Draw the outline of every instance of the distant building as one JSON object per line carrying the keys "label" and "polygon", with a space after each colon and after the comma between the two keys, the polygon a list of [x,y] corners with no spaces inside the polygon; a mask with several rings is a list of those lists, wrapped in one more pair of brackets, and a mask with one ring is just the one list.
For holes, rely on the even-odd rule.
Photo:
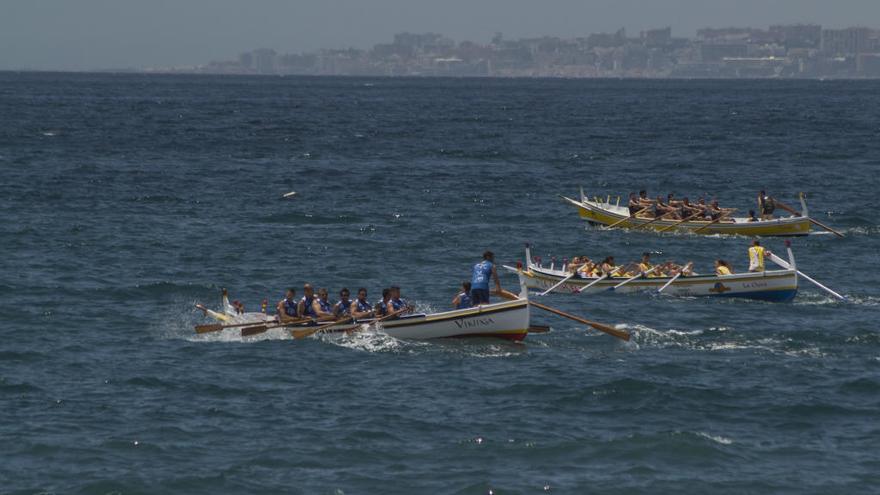
{"label": "distant building", "polygon": [[820,25],[810,24],[796,24],[792,25],[771,25],[769,31],[776,41],[782,44],[788,49],[812,48],[819,49],[822,38],[822,29]]}
{"label": "distant building", "polygon": [[822,30],[821,41],[821,52],[827,55],[840,56],[854,55],[868,51],[870,35],[873,33],[869,28],[861,27],[852,27],[844,29],[828,29]]}
{"label": "distant building", "polygon": [[277,55],[274,49],[263,49],[253,50],[253,57],[254,67],[257,73],[262,74],[271,74],[275,73],[275,61]]}

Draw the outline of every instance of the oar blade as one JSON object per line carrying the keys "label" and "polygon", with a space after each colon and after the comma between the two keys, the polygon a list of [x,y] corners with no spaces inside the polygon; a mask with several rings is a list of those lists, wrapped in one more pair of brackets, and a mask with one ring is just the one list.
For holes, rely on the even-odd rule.
{"label": "oar blade", "polygon": [[548,325],[530,325],[528,328],[528,332],[531,333],[546,333],[550,331],[551,327]]}
{"label": "oar blade", "polygon": [[267,331],[269,327],[265,325],[258,325],[260,326],[246,327],[241,329],[241,336],[246,337],[263,333]]}
{"label": "oar blade", "polygon": [[203,325],[199,325],[195,326],[196,333],[200,334],[219,331],[223,329],[223,324],[205,324]]}
{"label": "oar blade", "polygon": [[592,322],[588,324],[597,330],[601,331],[608,334],[628,342],[631,338],[631,334],[626,331],[620,330],[614,327],[608,325],[595,322]]}

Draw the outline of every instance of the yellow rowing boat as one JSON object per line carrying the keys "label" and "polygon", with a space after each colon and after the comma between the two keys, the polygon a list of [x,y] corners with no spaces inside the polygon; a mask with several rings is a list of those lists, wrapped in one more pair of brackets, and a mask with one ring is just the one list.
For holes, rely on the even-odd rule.
{"label": "yellow rowing boat", "polygon": [[581,191],[581,200],[561,196],[566,203],[576,207],[581,218],[594,225],[614,226],[621,228],[640,229],[658,231],[669,231],[676,230],[707,235],[782,236],[795,236],[808,235],[811,231],[811,223],[803,196],[800,198],[802,210],[800,216],[781,217],[768,220],[749,221],[748,217],[729,217],[717,222],[706,220],[691,220],[685,221],[635,217],[630,217],[629,209],[619,204],[619,197],[617,204],[611,204],[610,197],[604,200],[597,197],[590,199]]}

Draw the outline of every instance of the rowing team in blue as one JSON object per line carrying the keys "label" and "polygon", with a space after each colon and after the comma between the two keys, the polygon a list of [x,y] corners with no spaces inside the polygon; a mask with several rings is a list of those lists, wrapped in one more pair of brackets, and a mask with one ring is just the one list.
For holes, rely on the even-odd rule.
{"label": "rowing team in blue", "polygon": [[[321,288],[316,292],[310,284],[305,284],[303,288],[304,295],[301,299],[296,299],[296,290],[292,287],[287,289],[285,296],[276,306],[279,322],[284,323],[305,319],[316,321],[331,321],[350,316],[356,320],[374,318],[393,318],[413,312],[414,307],[401,297],[400,287],[394,286],[382,290],[382,299],[374,304],[369,303],[367,288],[359,288],[355,300],[350,300],[350,291],[346,287],[339,291],[339,300],[334,304],[329,303],[329,294],[327,288]],[[494,254],[487,250],[483,255],[483,260],[473,266],[471,281],[462,283],[462,291],[453,298],[453,308],[462,309],[489,303],[489,281],[493,278],[497,290],[501,292],[501,286],[494,263]]]}
{"label": "rowing team in blue", "polygon": [[382,317],[393,318],[403,314],[412,313],[414,308],[401,297],[400,288],[395,286],[382,290],[382,299],[373,305],[367,301],[367,289],[363,288],[358,289],[357,298],[353,302],[350,298],[350,291],[346,288],[341,289],[339,293],[340,299],[335,304],[331,304],[328,299],[328,291],[325,287],[319,289],[316,296],[314,289],[310,284],[305,284],[303,288],[304,296],[297,301],[295,288],[288,288],[285,297],[276,306],[278,317],[281,323],[285,323],[305,319],[310,319],[314,321],[332,321],[349,316],[355,319],[382,318]]}

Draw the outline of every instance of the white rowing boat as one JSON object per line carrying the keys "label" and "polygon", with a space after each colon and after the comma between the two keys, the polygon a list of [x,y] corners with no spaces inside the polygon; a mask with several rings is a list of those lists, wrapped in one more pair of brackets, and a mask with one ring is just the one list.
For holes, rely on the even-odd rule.
{"label": "white rowing boat", "polygon": [[613,291],[618,293],[655,292],[663,288],[663,294],[684,297],[699,296],[722,297],[737,297],[777,302],[789,302],[796,296],[798,289],[798,275],[792,251],[788,248],[789,266],[783,269],[741,273],[726,275],[701,275],[674,277],[640,277],[621,286],[626,277],[612,277],[600,280],[595,277],[572,277],[572,272],[552,266],[546,267],[532,261],[528,247],[526,249],[526,268],[506,266],[502,268],[519,275],[520,283],[531,289],[545,291],[552,288],[552,292],[561,293],[579,293],[583,290],[585,294]]}
{"label": "white rowing boat", "polygon": [[[517,341],[524,339],[528,333],[530,317],[528,301],[525,288],[519,299],[477,306],[469,308],[429,314],[406,315],[396,319],[383,321],[379,324],[382,332],[395,338],[420,340],[442,338],[473,337],[494,337]],[[206,315],[225,323],[246,323],[251,322],[258,324],[276,320],[273,316],[262,313],[247,313],[239,314],[224,300],[224,313],[207,310]],[[321,330],[320,333],[338,333],[352,330],[359,327],[349,322],[331,326]],[[365,325],[372,323],[371,319],[357,323]],[[291,328],[308,328],[304,325]]]}

